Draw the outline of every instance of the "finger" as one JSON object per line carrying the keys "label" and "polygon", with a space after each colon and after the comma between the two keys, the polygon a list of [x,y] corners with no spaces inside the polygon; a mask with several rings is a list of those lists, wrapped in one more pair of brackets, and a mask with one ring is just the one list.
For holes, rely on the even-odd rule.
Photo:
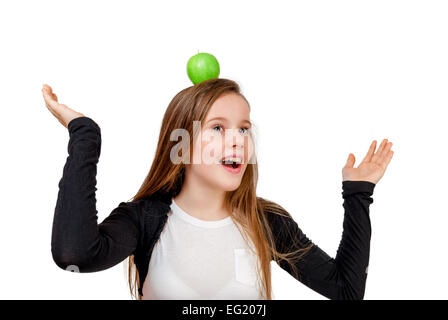
{"label": "finger", "polygon": [[58,97],[57,96],[53,91],[51,87],[45,84],[44,85],[44,89],[45,87],[47,91],[50,95],[51,96],[52,96],[55,101],[58,101]]}
{"label": "finger", "polygon": [[45,104],[47,108],[53,115],[55,117],[60,121],[61,121],[60,119],[61,115],[58,113],[46,103]]}
{"label": "finger", "polygon": [[56,109],[57,105],[57,102],[51,97],[47,94],[48,93],[43,92],[43,95],[46,106],[50,109]]}
{"label": "finger", "polygon": [[386,168],[389,164],[394,154],[394,151],[390,150],[386,156],[385,159],[385,166]]}
{"label": "finger", "polygon": [[362,161],[361,163],[366,162],[370,162],[374,153],[376,146],[376,140],[374,140],[371,144],[369,149],[365,157]]}
{"label": "finger", "polygon": [[350,153],[347,159],[345,166],[345,168],[353,168],[354,165],[356,160],[354,155],[351,153]]}
{"label": "finger", "polygon": [[52,98],[57,101],[57,97],[55,93],[54,93],[52,88],[51,87],[51,86],[44,84],[43,86],[43,90],[44,88]]}
{"label": "finger", "polygon": [[43,87],[43,89],[47,90],[49,93],[52,93],[52,89],[51,86],[50,86],[46,84],[44,84]]}
{"label": "finger", "polygon": [[45,101],[45,105],[47,108],[53,115],[54,116],[59,119],[60,117],[60,115],[48,104],[46,100]]}
{"label": "finger", "polygon": [[371,160],[371,161],[375,162],[378,161],[386,143],[387,143],[387,139],[383,139],[383,140],[379,147],[377,151],[373,156]]}
{"label": "finger", "polygon": [[381,158],[385,158],[388,154],[388,153],[390,150],[392,146],[392,142],[388,142],[385,146],[380,156]]}
{"label": "finger", "polygon": [[49,107],[47,103],[45,103],[45,104],[47,108],[55,117],[59,117],[57,113],[50,107]]}
{"label": "finger", "polygon": [[45,89],[42,89],[43,95],[45,101],[48,105],[51,109],[52,108],[56,109],[58,106],[58,102],[54,100],[52,96],[50,94],[47,88],[43,88]]}

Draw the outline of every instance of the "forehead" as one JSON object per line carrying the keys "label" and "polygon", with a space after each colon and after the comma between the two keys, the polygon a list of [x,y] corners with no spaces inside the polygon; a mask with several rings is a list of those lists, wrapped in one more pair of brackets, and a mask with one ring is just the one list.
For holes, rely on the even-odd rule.
{"label": "forehead", "polygon": [[227,93],[222,95],[214,102],[207,115],[204,121],[217,117],[222,117],[226,118],[230,120],[234,119],[238,121],[242,119],[246,119],[249,120],[250,112],[248,104],[244,98],[237,94],[233,93]]}

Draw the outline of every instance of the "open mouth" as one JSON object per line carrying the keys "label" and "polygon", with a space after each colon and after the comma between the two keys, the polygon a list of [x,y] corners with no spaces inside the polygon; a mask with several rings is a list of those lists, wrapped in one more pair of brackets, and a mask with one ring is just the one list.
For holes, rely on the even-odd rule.
{"label": "open mouth", "polygon": [[237,161],[229,160],[222,160],[221,163],[223,165],[230,168],[239,168],[241,165],[241,163]]}
{"label": "open mouth", "polygon": [[222,162],[223,165],[230,168],[234,168],[235,169],[240,167],[242,165],[239,163],[233,162],[229,163],[225,162]]}
{"label": "open mouth", "polygon": [[241,169],[242,165],[242,163],[241,158],[226,158],[224,161],[224,157],[221,161],[221,165],[230,172],[233,173],[239,173]]}

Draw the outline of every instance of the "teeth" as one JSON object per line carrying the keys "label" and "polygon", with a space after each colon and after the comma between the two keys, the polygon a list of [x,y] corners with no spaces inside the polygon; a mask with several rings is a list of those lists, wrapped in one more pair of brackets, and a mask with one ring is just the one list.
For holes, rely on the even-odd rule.
{"label": "teeth", "polygon": [[238,164],[242,163],[242,159],[237,157],[233,158],[235,157],[230,157],[223,160],[221,161],[226,164],[231,164],[235,162],[236,163],[240,163]]}

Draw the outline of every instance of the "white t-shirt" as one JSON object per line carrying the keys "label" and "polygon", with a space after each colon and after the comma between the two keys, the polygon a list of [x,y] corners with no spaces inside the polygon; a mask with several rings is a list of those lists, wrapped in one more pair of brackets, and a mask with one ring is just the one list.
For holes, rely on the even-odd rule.
{"label": "white t-shirt", "polygon": [[[220,220],[208,221],[196,218],[181,209],[172,198],[171,209],[168,213],[168,219],[152,252],[148,272],[143,285],[143,299],[210,299],[214,300],[225,299],[265,299],[261,295],[260,285],[257,273],[258,256],[251,252],[247,243],[235,225],[230,216]],[[249,239],[251,247],[254,248],[252,241]]]}

